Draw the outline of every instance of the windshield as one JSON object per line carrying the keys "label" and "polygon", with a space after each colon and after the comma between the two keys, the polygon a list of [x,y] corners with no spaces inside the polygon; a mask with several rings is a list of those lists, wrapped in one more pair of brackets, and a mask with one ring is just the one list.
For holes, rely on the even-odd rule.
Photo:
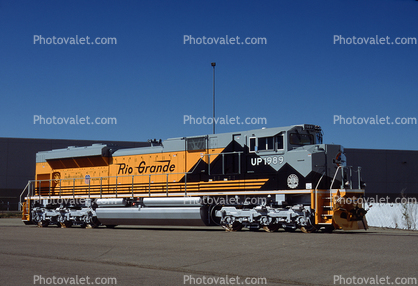
{"label": "windshield", "polygon": [[315,144],[314,140],[314,136],[311,134],[307,134],[291,133],[290,136],[290,144],[295,145],[308,145]]}

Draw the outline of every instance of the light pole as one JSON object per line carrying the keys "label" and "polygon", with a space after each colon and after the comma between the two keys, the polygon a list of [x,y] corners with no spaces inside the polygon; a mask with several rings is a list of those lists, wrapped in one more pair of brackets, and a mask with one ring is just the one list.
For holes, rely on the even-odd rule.
{"label": "light pole", "polygon": [[213,125],[213,134],[215,134],[215,69],[216,63],[214,62],[212,62],[211,65],[213,68],[213,119],[212,117]]}

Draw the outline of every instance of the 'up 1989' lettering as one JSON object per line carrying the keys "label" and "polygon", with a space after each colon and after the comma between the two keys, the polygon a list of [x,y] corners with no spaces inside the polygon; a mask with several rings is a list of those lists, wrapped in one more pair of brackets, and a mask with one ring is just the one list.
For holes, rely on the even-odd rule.
{"label": "'up 1989' lettering", "polygon": [[274,157],[269,156],[271,157],[266,157],[260,158],[262,157],[255,158],[251,158],[251,163],[253,166],[257,166],[261,164],[262,163],[264,163],[264,165],[276,165],[277,163],[281,164],[284,162],[284,158],[282,156],[276,157],[278,156],[272,156]]}

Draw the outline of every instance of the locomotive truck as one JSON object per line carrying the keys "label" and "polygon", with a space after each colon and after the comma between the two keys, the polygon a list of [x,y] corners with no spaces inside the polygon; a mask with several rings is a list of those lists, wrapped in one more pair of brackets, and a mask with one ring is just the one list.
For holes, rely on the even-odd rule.
{"label": "locomotive truck", "polygon": [[151,140],[148,147],[122,148],[108,144],[95,144],[83,147],[74,147],[38,152],[36,156],[36,178],[28,183],[21,196],[22,218],[26,224],[36,224],[41,227],[52,225],[67,227],[74,225],[85,227],[128,225],[152,225],[221,226],[228,231],[237,231],[244,227],[253,230],[263,229],[269,232],[280,230],[293,231],[300,228],[303,232],[366,229],[365,211],[360,202],[365,192],[361,179],[360,170],[347,165],[343,147],[335,144],[323,144],[323,132],[318,125],[303,124],[285,127],[267,128],[238,132],[174,138],[162,141]]}

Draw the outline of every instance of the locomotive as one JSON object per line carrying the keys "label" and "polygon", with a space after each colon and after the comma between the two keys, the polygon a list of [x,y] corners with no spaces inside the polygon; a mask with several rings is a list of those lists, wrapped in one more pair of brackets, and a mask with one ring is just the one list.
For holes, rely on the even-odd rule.
{"label": "locomotive", "polygon": [[323,143],[323,135],[321,126],[306,124],[282,127],[257,129],[247,131],[174,138],[163,140],[150,140],[148,147],[124,148],[108,144],[95,144],[83,147],[74,147],[38,152],[36,156],[36,178],[28,182],[23,192],[22,219],[25,224],[36,224],[41,227],[52,225],[67,227],[74,225],[85,227],[132,225],[221,226],[228,231],[237,231],[244,227],[253,230],[263,229],[269,232],[280,230],[291,231],[299,229],[307,233],[319,230],[329,232],[335,229],[354,230],[368,227],[361,201],[365,193],[359,167],[347,166],[343,146]]}

